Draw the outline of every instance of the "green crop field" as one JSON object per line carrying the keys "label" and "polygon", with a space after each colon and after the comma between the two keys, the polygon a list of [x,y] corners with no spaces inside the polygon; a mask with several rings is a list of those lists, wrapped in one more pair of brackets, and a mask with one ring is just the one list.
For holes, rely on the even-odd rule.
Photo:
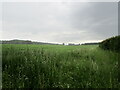
{"label": "green crop field", "polygon": [[114,52],[102,50],[98,45],[87,45],[73,46],[53,45],[23,45],[7,44],[3,44],[2,47],[2,87],[5,88],[120,88],[120,84],[118,81],[118,60],[119,54]]}

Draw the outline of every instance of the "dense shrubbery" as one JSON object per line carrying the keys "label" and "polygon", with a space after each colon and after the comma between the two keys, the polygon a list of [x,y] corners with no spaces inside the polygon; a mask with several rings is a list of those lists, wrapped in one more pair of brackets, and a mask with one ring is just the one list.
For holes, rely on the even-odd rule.
{"label": "dense shrubbery", "polygon": [[103,41],[99,44],[100,47],[106,50],[117,51],[115,52],[120,52],[120,35],[118,36],[112,37]]}

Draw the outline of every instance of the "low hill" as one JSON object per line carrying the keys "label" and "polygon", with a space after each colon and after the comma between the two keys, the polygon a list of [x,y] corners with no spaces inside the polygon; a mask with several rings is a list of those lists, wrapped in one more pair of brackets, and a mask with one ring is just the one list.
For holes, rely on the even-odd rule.
{"label": "low hill", "polygon": [[59,45],[57,44],[51,43],[39,42],[35,42],[28,40],[2,40],[1,42],[0,40],[0,44],[44,44],[55,45]]}

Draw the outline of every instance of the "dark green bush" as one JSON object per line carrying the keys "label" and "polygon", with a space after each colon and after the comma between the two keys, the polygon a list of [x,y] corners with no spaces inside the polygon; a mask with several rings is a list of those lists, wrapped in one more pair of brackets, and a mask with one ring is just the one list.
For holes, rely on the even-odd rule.
{"label": "dark green bush", "polygon": [[109,50],[113,51],[120,52],[120,35],[118,36],[112,37],[105,40],[100,43],[99,46],[100,47],[105,50]]}

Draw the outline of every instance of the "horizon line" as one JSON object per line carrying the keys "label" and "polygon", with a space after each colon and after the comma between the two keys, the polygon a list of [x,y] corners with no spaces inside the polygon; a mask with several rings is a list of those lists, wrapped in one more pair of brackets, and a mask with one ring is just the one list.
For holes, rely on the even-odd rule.
{"label": "horizon line", "polygon": [[88,41],[78,42],[71,42],[73,41],[69,42],[55,42],[43,41],[34,40],[26,39],[0,39],[0,41],[5,41],[18,40],[28,41],[35,42],[48,43],[60,44],[64,44],[62,43],[67,44],[78,44],[91,43],[98,43],[104,40],[93,40],[89,41],[88,39]]}

